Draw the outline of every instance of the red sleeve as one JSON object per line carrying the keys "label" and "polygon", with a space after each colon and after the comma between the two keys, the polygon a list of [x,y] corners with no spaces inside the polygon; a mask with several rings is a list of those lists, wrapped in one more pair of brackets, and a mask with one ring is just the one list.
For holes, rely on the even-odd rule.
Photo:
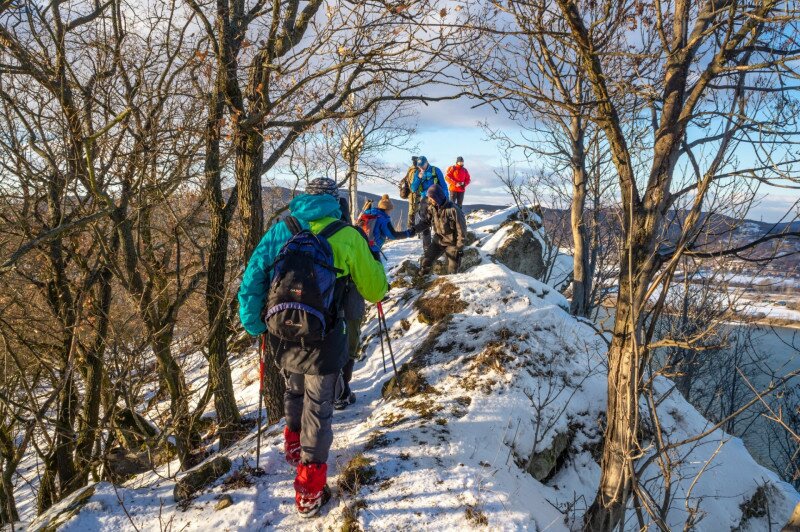
{"label": "red sleeve", "polygon": [[470,174],[466,168],[467,167],[463,167],[463,170],[466,176],[464,182],[464,184],[465,186],[470,184],[471,180]]}

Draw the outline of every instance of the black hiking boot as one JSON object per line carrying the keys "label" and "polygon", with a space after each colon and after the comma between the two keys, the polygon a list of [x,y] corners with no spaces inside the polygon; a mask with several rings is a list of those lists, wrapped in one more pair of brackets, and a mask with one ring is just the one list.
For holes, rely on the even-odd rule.
{"label": "black hiking boot", "polygon": [[351,391],[350,391],[338,399],[334,401],[333,405],[334,409],[338,410],[342,410],[356,402],[356,398],[355,394]]}

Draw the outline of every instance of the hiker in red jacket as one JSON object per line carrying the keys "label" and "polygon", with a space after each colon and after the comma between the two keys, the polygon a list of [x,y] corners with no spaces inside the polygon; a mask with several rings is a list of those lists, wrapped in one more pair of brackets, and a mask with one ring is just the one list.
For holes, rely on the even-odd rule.
{"label": "hiker in red jacket", "polygon": [[470,183],[470,175],[468,171],[464,166],[464,161],[463,157],[459,156],[455,165],[450,166],[447,171],[445,178],[449,188],[451,201],[461,207],[463,206],[463,202],[465,189]]}

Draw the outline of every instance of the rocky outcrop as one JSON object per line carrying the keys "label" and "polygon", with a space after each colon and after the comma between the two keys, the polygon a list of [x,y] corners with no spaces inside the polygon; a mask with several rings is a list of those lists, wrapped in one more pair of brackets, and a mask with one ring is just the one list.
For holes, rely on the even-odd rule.
{"label": "rocky outcrop", "polygon": [[535,236],[528,226],[520,222],[513,222],[504,228],[506,232],[502,242],[493,253],[495,259],[512,270],[538,279],[542,278],[547,270],[543,257],[542,243]]}
{"label": "rocky outcrop", "polygon": [[543,482],[550,478],[557,470],[559,465],[563,460],[569,449],[572,439],[570,432],[560,432],[554,436],[551,446],[539,452],[533,452],[530,457],[526,466],[526,471],[532,475],[538,481]]}

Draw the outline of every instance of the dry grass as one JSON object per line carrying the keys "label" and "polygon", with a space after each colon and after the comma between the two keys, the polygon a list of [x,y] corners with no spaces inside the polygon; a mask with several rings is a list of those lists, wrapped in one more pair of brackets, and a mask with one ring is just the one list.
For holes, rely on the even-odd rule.
{"label": "dry grass", "polygon": [[419,394],[433,392],[432,388],[421,373],[419,366],[413,362],[409,362],[402,365],[396,377],[393,376],[390,380],[385,383],[382,389],[382,396],[386,399],[399,399],[412,397]]}
{"label": "dry grass", "polygon": [[337,484],[341,491],[355,495],[362,486],[373,484],[376,480],[377,472],[373,465],[373,461],[365,456],[360,452],[348,462],[341,471],[339,477]]}
{"label": "dry grass", "polygon": [[514,360],[514,357],[508,354],[506,344],[498,342],[490,342],[482,352],[475,357],[474,362],[476,369],[487,369],[494,370],[500,373],[504,373],[508,364]]}
{"label": "dry grass", "polygon": [[422,296],[414,303],[414,307],[419,313],[419,318],[423,323],[430,324],[435,324],[456,313],[461,312],[467,308],[467,304],[459,298],[459,289],[445,278],[437,278],[429,287],[426,293]]}
{"label": "dry grass", "polygon": [[346,505],[342,513],[342,524],[339,532],[361,532],[361,528],[358,523],[358,515],[359,511],[367,507],[365,500],[358,499],[351,504]]}
{"label": "dry grass", "polygon": [[364,451],[368,451],[380,448],[387,447],[391,442],[384,432],[377,431],[372,433],[371,433],[364,447]]}
{"label": "dry grass", "polygon": [[477,526],[488,526],[488,518],[485,513],[475,505],[466,505],[465,513],[467,520],[471,522]]}
{"label": "dry grass", "polygon": [[442,406],[435,403],[428,397],[424,397],[420,400],[409,400],[399,404],[400,407],[414,411],[423,419],[429,420],[434,418],[435,414],[443,410]]}

